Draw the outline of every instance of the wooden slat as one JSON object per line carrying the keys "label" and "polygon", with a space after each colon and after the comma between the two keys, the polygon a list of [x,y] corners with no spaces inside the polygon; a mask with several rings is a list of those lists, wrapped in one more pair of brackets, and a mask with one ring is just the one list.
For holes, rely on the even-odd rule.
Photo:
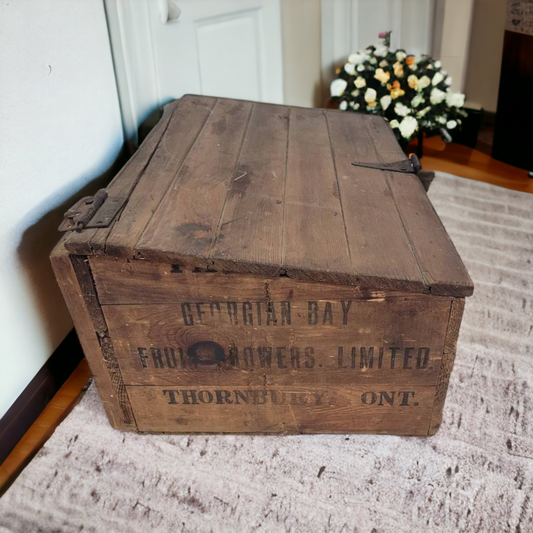
{"label": "wooden slat", "polygon": [[351,162],[371,162],[375,161],[392,162],[406,159],[391,130],[385,124],[382,118],[370,116],[355,116],[350,113],[327,113],[327,118],[345,217],[347,232],[355,274],[362,285],[379,289],[404,290],[422,292],[426,289],[422,276],[383,172],[378,170],[354,166]]}
{"label": "wooden slat", "polygon": [[[139,421],[139,430],[157,432],[214,433],[227,432],[250,433],[371,433],[426,436],[435,387],[419,387],[401,392],[399,387],[385,391],[393,403],[389,405],[382,395],[362,386],[350,387],[335,386],[326,388],[314,386],[300,386],[248,387],[244,385],[238,386],[201,387],[197,386],[177,387],[162,386],[127,387]],[[375,400],[373,404],[364,404],[362,400],[364,394],[367,402]],[[407,398],[407,405],[402,405],[402,398]],[[188,403],[184,402],[186,396]]]}
{"label": "wooden slat", "polygon": [[[386,178],[410,243],[410,247],[416,259],[426,285],[433,295],[468,296],[473,293],[473,285],[462,261],[419,180],[414,174],[405,174],[386,172]],[[368,122],[366,127],[373,139],[374,161],[387,161],[386,157],[398,155],[399,160],[402,152],[388,124],[379,118]]]}
{"label": "wooden slat", "polygon": [[146,259],[182,262],[192,261],[197,266],[204,257],[206,266],[209,252],[216,234],[225,203],[230,182],[235,179],[236,167],[253,104],[249,102],[230,100],[220,100],[217,104],[163,200],[147,227],[136,247],[139,254]]}
{"label": "wooden slat", "polygon": [[147,169],[131,195],[125,208],[106,241],[106,249],[108,254],[117,256],[126,253],[131,256],[135,246],[156,209],[162,200],[171,183],[214,107],[216,102],[214,98],[191,96],[184,96],[175,112]]}
{"label": "wooden slat", "polygon": [[[55,275],[72,318],[85,355],[88,360],[98,388],[99,394],[111,423],[116,429],[135,429],[135,424],[133,418],[124,416],[124,405],[120,401],[113,379],[106,364],[105,357],[93,320],[94,313],[89,311],[87,294],[80,285],[79,279],[81,275],[76,273],[70,256],[62,241],[54,250],[51,255],[51,260]],[[103,336],[105,332],[100,332]]]}
{"label": "wooden slat", "polygon": [[432,416],[428,432],[429,436],[435,434],[438,430],[442,422],[442,416],[446,397],[450,378],[454,363],[456,353],[456,349],[462,317],[465,305],[465,298],[457,298],[452,301],[448,325],[444,346],[444,351],[440,368],[439,376],[437,382]]}
{"label": "wooden slat", "polygon": [[[164,136],[173,115],[180,103],[179,99],[164,106],[162,118],[148,136],[139,149],[129,160],[123,168],[106,188],[116,196],[129,196],[148,166],[161,140]],[[72,232],[68,234],[68,238],[65,243],[65,247],[74,254],[85,255],[101,254],[105,253],[106,241],[116,222],[116,218],[108,228],[88,229],[81,232]]]}
{"label": "wooden slat", "polygon": [[473,283],[461,259],[420,182],[414,175],[405,175],[389,173],[387,177],[406,230],[413,245],[414,252],[418,259],[423,274],[432,294],[464,297],[473,294]]}
{"label": "wooden slat", "polygon": [[430,295],[395,291],[376,291],[352,285],[339,285],[309,282],[286,277],[273,277],[251,274],[208,272],[193,272],[185,269],[177,271],[175,265],[100,256],[89,258],[100,301],[103,304],[154,304],[161,303],[221,301],[230,298],[234,301],[261,300],[288,300],[306,298],[313,300],[322,300],[326,298],[379,300],[400,299],[413,299],[420,300],[438,298]]}
{"label": "wooden slat", "polygon": [[[125,306],[119,305],[103,306],[125,382],[129,384],[195,384],[245,383],[250,382],[270,384],[315,383],[351,385],[366,382],[378,387],[392,384],[435,385],[440,367],[450,306],[450,300],[398,301],[369,303],[365,301],[333,301],[313,303],[309,314],[308,301],[270,302],[276,321],[270,321],[265,302],[245,302],[237,305],[221,301],[219,305],[183,303],[179,305]],[[195,365],[190,351],[194,346],[209,350],[216,346],[221,352],[210,364]],[[361,346],[366,354],[372,352],[372,364],[367,368],[361,368]],[[271,361],[267,363],[261,359],[266,350],[271,350]],[[428,364],[417,364],[418,357],[424,359],[427,354],[429,358]],[[162,360],[153,359],[152,349],[157,350]],[[343,313],[347,303],[349,312]],[[172,351],[172,363],[168,350]]]}
{"label": "wooden slat", "polygon": [[248,133],[236,169],[235,176],[231,182],[216,242],[211,252],[210,258],[214,269],[248,272],[277,275],[281,268],[281,255],[283,216],[283,189],[285,178],[287,147],[288,119],[289,109],[281,106],[261,105],[254,107],[248,128]]}
{"label": "wooden slat", "polygon": [[283,267],[289,276],[316,281],[351,284],[357,281],[353,273],[339,193],[326,120],[323,112],[310,109],[292,108],[290,117],[287,170],[285,190],[284,212]]}

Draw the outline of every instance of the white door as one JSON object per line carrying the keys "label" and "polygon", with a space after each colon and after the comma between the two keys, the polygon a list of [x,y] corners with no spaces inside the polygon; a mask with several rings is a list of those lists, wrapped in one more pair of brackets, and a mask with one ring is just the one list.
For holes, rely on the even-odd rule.
{"label": "white door", "polygon": [[238,98],[283,104],[281,25],[279,0],[105,0],[125,127],[128,138],[134,139],[139,125],[153,109],[173,99],[189,93]]}

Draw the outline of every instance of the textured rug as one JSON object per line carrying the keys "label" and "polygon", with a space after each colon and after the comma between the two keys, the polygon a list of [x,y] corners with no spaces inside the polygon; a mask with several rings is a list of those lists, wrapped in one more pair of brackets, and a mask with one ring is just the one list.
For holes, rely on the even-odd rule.
{"label": "textured rug", "polygon": [[117,432],[110,428],[93,386],[0,501],[0,532],[219,532],[384,532],[533,532],[533,196],[439,173],[430,190],[430,196],[475,281],[475,295],[468,299],[442,427],[435,437],[426,439],[379,436],[142,436]]}

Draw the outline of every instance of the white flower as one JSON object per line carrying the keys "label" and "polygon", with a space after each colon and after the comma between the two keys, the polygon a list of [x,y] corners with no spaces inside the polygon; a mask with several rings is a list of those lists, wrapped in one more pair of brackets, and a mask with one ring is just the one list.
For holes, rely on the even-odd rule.
{"label": "white flower", "polygon": [[438,60],[434,62],[434,66],[437,68],[439,68],[443,65],[442,64],[440,60]]}
{"label": "white flower", "polygon": [[385,95],[380,99],[380,103],[384,111],[385,110],[389,107],[391,100],[392,100],[390,95]]}
{"label": "white flower", "polygon": [[403,50],[399,50],[396,54],[396,58],[399,62],[400,61],[404,60],[407,56],[407,55]]}
{"label": "white flower", "polygon": [[361,88],[365,86],[366,86],[366,82],[364,78],[361,76],[359,76],[355,79],[354,84],[357,88]]}
{"label": "white flower", "polygon": [[332,97],[337,97],[341,96],[344,92],[348,84],[345,80],[341,79],[337,79],[333,80],[330,86],[330,92]]}
{"label": "white flower", "polygon": [[418,84],[417,89],[420,91],[429,86],[431,82],[430,78],[428,76],[424,75],[423,77],[418,80]]}
{"label": "white flower", "polygon": [[395,113],[399,116],[400,116],[404,117],[410,113],[410,108],[399,102],[395,105],[394,109]]}
{"label": "white flower", "polygon": [[344,70],[350,75],[355,75],[355,65],[351,63],[346,63],[344,66]]}
{"label": "white flower", "polygon": [[372,64],[376,64],[377,63],[377,59],[374,57],[373,57],[368,61]]}
{"label": "white flower", "polygon": [[379,66],[379,67],[383,68],[387,66],[388,66],[388,62],[384,59],[380,61]]}
{"label": "white flower", "polygon": [[409,68],[412,70],[416,70],[418,67],[419,66],[415,63],[414,63],[410,65],[409,64]]}
{"label": "white flower", "polygon": [[423,95],[419,94],[418,94],[412,99],[411,104],[412,107],[416,107],[421,104],[424,100],[424,99]]}
{"label": "white flower", "polygon": [[355,110],[357,110],[360,106],[360,104],[352,101],[350,104],[351,107]]}
{"label": "white flower", "polygon": [[447,93],[446,94],[446,102],[448,106],[452,107],[462,107],[464,104],[465,99],[465,95],[460,93],[455,93],[449,92]]}
{"label": "white flower", "polygon": [[400,124],[397,119],[394,119],[390,121],[390,126],[393,128],[399,128]]}
{"label": "white flower", "polygon": [[436,72],[434,76],[433,75],[432,83],[433,85],[437,85],[444,80],[444,76],[439,72]]}
{"label": "white flower", "polygon": [[377,46],[374,52],[374,55],[377,57],[382,57],[387,55],[389,50],[390,49],[386,46],[382,44]]}
{"label": "white flower", "polygon": [[348,59],[349,62],[355,65],[357,65],[363,62],[368,59],[368,55],[363,52],[359,51],[358,52],[351,54]]}
{"label": "white flower", "polygon": [[428,106],[417,113],[417,118],[421,118],[427,114],[428,110],[429,112],[431,108],[432,107]]}
{"label": "white flower", "polygon": [[339,109],[342,110],[346,110],[347,108],[347,101],[342,101],[339,106]]}
{"label": "white flower", "polygon": [[409,139],[413,134],[416,130],[418,126],[418,122],[415,118],[411,116],[406,116],[402,121],[399,126],[400,132],[404,138]]}
{"label": "white flower", "polygon": [[452,77],[448,76],[445,80],[445,84],[448,86],[450,86],[452,83]]}
{"label": "white flower", "polygon": [[351,92],[351,95],[355,97],[359,96],[360,92],[358,89],[356,89]]}
{"label": "white flower", "polygon": [[365,93],[364,98],[366,102],[370,104],[370,103],[374,102],[377,96],[377,91],[371,88],[368,88]]}
{"label": "white flower", "polygon": [[357,67],[357,71],[361,72],[365,70],[365,68],[364,64],[359,64]]}
{"label": "white flower", "polygon": [[454,120],[449,120],[446,125],[447,129],[453,129],[457,126],[457,122]]}
{"label": "white flower", "polygon": [[431,104],[436,105],[442,102],[445,98],[447,93],[435,87],[431,90],[430,96],[430,100]]}
{"label": "white flower", "polygon": [[440,124],[445,124],[447,121],[446,117],[442,116],[440,116],[436,118],[437,122],[442,123]]}

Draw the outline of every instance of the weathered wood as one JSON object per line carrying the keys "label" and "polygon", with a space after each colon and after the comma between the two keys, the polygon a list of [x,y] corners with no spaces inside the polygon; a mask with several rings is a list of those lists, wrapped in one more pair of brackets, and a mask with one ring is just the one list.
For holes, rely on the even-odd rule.
{"label": "weathered wood", "polygon": [[275,385],[290,370],[300,370],[297,380],[317,379],[327,372],[335,383],[344,377],[350,382],[372,378],[378,385],[382,378],[397,376],[401,380],[405,374],[415,384],[435,384],[439,371],[450,304],[446,301],[421,303],[397,301],[370,303],[363,301],[339,301],[270,302],[270,309],[262,302],[213,302],[202,304],[184,302],[179,305],[141,306],[104,306],[105,313],[125,379],[128,384],[156,383],[160,377],[167,382],[182,379],[183,371],[196,370],[196,350],[205,348],[208,368],[204,369],[205,379],[222,379],[221,372],[247,375],[251,380],[255,374],[271,376]]}
{"label": "weathered wood", "polygon": [[420,435],[434,434],[440,424],[466,295],[472,292],[472,282],[416,176],[351,165],[355,162],[392,162],[406,159],[387,123],[379,117],[188,95],[167,107],[163,119],[127,166],[108,187],[115,196],[127,195],[128,201],[110,227],[68,235],[51,258],[112,424],[117,428],[157,432],[331,433],[362,432]]}
{"label": "weathered wood", "polygon": [[165,116],[127,166],[109,186],[111,192],[130,195],[127,205],[111,227],[72,234],[65,245],[75,254],[103,254],[181,264],[195,268],[272,276],[284,273],[294,279],[363,286],[377,290],[405,291],[462,297],[471,293],[473,286],[458,255],[416,177],[351,165],[359,160],[389,162],[406,158],[383,118],[328,110],[306,109],[188,95],[166,108]]}
{"label": "weathered wood", "polygon": [[169,123],[145,172],[145,179],[141,179],[133,191],[126,206],[106,240],[107,253],[116,256],[121,254],[125,250],[133,250],[135,246],[175,177],[217,102],[215,98],[191,97],[183,100],[173,114]]}
{"label": "weathered wood", "polygon": [[[106,189],[117,196],[129,197],[141,178],[147,170],[153,156],[165,134],[173,114],[182,102],[178,100],[164,106],[163,115],[159,123],[152,131],[137,152],[111,182]],[[105,254],[107,239],[117,221],[115,219],[108,228],[90,229],[79,232],[70,232],[64,246],[72,253],[80,255]]]}
{"label": "weathered wood", "polygon": [[210,253],[212,268],[219,270],[230,270],[234,272],[251,272],[273,275],[279,274],[282,264],[281,249],[283,234],[283,193],[286,167],[289,109],[280,106],[264,105],[254,107],[248,127],[248,133],[242,147],[235,174],[231,182],[215,242]]}
{"label": "weathered wood", "polygon": [[214,387],[130,386],[128,390],[138,419],[139,430],[155,432],[218,433],[234,432],[245,433],[375,433],[405,435],[427,435],[427,419],[431,412],[431,400],[434,394],[434,387],[423,387],[418,390],[416,400],[412,400],[411,391],[398,388],[375,392],[359,386],[349,388],[335,387],[324,389],[301,386],[277,386],[266,389],[260,386],[221,386]]}
{"label": "weathered wood", "polygon": [[[98,290],[99,300],[102,304],[156,304],[163,303],[217,301],[227,300],[231,291],[231,298],[236,301],[259,300],[283,300],[322,299],[326,297],[339,300],[344,299],[386,300],[409,299],[420,301],[436,299],[432,295],[395,291],[382,291],[367,289],[352,285],[337,285],[304,281],[283,276],[275,277],[245,274],[212,272],[194,272],[175,265],[100,256],[90,257],[92,272]],[[439,299],[447,297],[435,297]]]}
{"label": "weathered wood", "polygon": [[[348,238],[355,272],[360,283],[377,288],[424,292],[426,287],[407,235],[404,229],[394,200],[383,172],[378,170],[354,166],[352,162],[380,161],[385,162],[394,162],[405,158],[391,130],[386,126],[376,132],[376,122],[383,120],[377,117],[363,116],[360,120],[361,128],[354,128],[350,115],[346,113],[327,114],[332,148],[334,155],[346,222],[346,233]],[[375,148],[376,143],[383,143],[382,137],[392,136],[393,146],[380,149]],[[402,179],[408,179],[410,175],[402,175]]]}
{"label": "weathered wood", "polygon": [[400,213],[407,233],[427,284],[432,294],[439,295],[448,295],[460,297],[468,296],[473,293],[473,283],[463,263],[446,231],[427,196],[421,183],[413,174],[406,179],[401,179],[401,174],[389,173],[387,178]]}
{"label": "weathered wood", "polygon": [[70,255],[64,246],[65,238],[55,249],[51,255],[52,266],[73,321],[86,357],[93,373],[100,396],[111,424],[118,429],[135,429],[134,421],[131,416],[129,407],[124,405],[124,399],[119,393],[116,386],[116,380],[110,372],[106,361],[108,357],[103,352],[103,348],[106,344],[107,329],[105,325],[94,293],[90,287],[91,283],[84,269],[76,272]]}
{"label": "weathered wood", "polygon": [[442,422],[442,415],[451,373],[455,359],[457,343],[462,316],[464,311],[465,303],[464,298],[457,298],[452,301],[444,346],[441,367],[437,382],[434,403],[433,412],[428,433],[432,435],[437,432]]}
{"label": "weathered wood", "polygon": [[148,225],[136,248],[141,257],[152,260],[165,260],[169,262],[192,262],[196,266],[207,267],[210,250],[218,230],[219,222],[222,216],[230,182],[236,178],[237,164],[244,137],[247,130],[253,104],[249,102],[219,99],[199,136],[171,186],[169,193],[165,196]]}
{"label": "weathered wood", "polygon": [[293,108],[290,116],[287,170],[284,207],[283,266],[288,276],[315,281],[354,284],[358,281],[353,269],[347,239],[343,213],[325,116],[321,111]]}

